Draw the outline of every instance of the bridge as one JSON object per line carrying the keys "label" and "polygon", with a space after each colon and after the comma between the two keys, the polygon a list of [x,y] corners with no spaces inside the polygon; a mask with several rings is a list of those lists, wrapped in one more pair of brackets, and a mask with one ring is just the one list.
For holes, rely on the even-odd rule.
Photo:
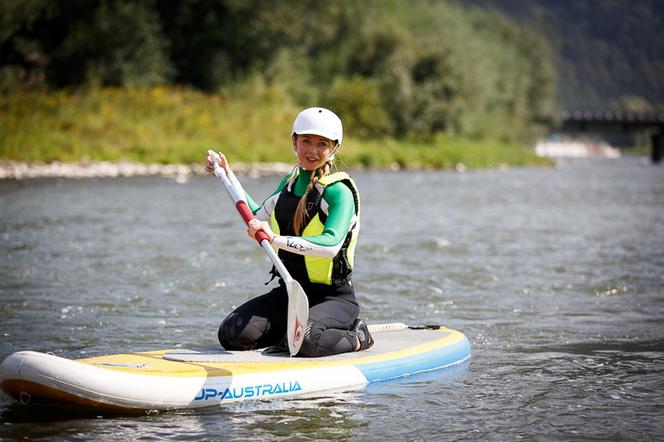
{"label": "bridge", "polygon": [[640,131],[644,131],[650,135],[651,149],[651,160],[655,163],[661,162],[664,151],[664,111],[658,112],[605,111],[589,110],[563,110],[560,115],[560,124],[559,131],[578,134],[589,133],[597,133],[611,137],[626,137]]}

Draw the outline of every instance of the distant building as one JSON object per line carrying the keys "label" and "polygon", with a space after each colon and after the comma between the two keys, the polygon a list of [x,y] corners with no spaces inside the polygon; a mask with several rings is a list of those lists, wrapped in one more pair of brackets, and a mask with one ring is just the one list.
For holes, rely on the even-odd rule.
{"label": "distant building", "polygon": [[570,137],[562,138],[558,136],[553,136],[545,140],[539,140],[536,145],[535,150],[537,155],[554,158],[571,157],[577,158],[590,157],[617,158],[621,156],[620,150],[604,141],[596,141],[585,138],[576,138]]}

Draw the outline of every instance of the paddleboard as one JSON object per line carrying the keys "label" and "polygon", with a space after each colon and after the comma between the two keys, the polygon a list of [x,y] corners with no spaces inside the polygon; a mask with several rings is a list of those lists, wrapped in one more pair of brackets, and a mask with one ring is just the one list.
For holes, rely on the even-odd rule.
{"label": "paddleboard", "polygon": [[383,324],[370,326],[376,344],[364,351],[317,358],[290,357],[288,353],[266,349],[251,351],[226,351],[222,349],[174,349],[136,352],[73,360],[35,351],[22,351],[11,354],[0,365],[0,387],[6,395],[21,403],[51,403],[124,412],[209,407],[238,401],[271,399],[354,387],[451,366],[469,360],[470,346],[468,339],[460,332],[442,327],[412,329],[400,324]]}

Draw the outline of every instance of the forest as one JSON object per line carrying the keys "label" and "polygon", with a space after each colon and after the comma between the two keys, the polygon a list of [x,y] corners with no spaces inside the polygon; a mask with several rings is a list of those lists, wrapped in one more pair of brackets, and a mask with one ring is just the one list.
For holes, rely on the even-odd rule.
{"label": "forest", "polygon": [[[274,143],[282,143],[285,128],[297,109],[315,104],[333,108],[342,118],[351,143],[350,159],[369,165],[396,162],[405,166],[431,162],[431,152],[444,145],[465,152],[464,146],[527,146],[551,122],[568,92],[560,92],[560,55],[553,50],[561,46],[538,30],[535,20],[509,16],[508,1],[501,12],[490,1],[470,3],[438,0],[383,0],[319,2],[304,0],[263,1],[253,0],[2,0],[0,6],[0,92],[4,98],[0,108],[0,157],[20,159],[76,159],[80,156],[141,159],[157,148],[149,144],[159,141],[168,152],[182,152],[174,157],[161,151],[160,161],[194,161],[193,146],[205,142],[231,143],[241,153],[247,146],[256,146],[259,158],[244,155],[246,161],[278,159],[269,154]],[[94,151],[85,146],[89,137],[106,148]],[[450,159],[437,158],[435,166],[448,167]],[[381,154],[373,154],[376,145],[386,146]],[[132,114],[129,122],[113,114]],[[190,102],[189,110],[176,102]],[[405,153],[403,145],[416,150]],[[219,108],[215,115],[205,111]],[[179,144],[167,144],[175,137]]]}

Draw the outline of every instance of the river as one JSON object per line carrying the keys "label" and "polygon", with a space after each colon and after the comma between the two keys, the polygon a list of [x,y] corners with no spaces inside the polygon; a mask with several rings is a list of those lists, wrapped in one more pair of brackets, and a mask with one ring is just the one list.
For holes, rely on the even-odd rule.
{"label": "river", "polygon": [[[239,404],[205,410],[150,413],[139,416],[71,415],[27,409],[0,398],[0,438],[93,440],[175,439],[180,440],[374,440],[661,439],[664,431],[664,171],[639,157],[614,160],[566,160],[553,167],[465,172],[354,172],[362,195],[363,221],[354,280],[363,315],[369,322],[439,323],[466,333],[473,346],[469,364],[354,390],[303,398]],[[0,359],[15,351],[30,349],[75,358],[130,351],[215,344],[218,322],[234,307],[264,290],[269,265],[263,252],[245,234],[221,185],[211,177],[194,177],[185,185],[164,177],[107,179],[0,181]],[[255,197],[265,196],[277,183],[276,177],[241,180]]]}

